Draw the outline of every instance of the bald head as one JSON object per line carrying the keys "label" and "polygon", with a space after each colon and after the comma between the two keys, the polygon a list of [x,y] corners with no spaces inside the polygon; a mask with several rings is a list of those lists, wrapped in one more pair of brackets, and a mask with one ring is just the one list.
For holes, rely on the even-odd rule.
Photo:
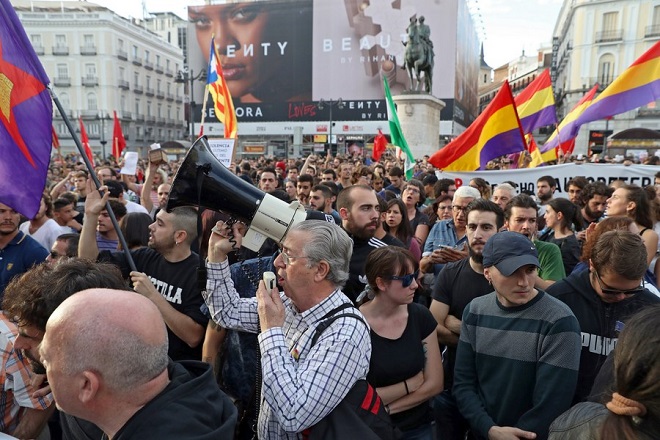
{"label": "bald head", "polygon": [[[53,313],[47,323],[41,353],[47,368],[55,367],[64,374],[72,377],[87,371],[95,372],[100,376],[107,388],[117,393],[129,392],[155,378],[168,367],[168,343],[166,326],[156,306],[148,299],[134,292],[106,289],[88,289],[75,294],[64,301]],[[58,385],[52,384],[54,394]]]}

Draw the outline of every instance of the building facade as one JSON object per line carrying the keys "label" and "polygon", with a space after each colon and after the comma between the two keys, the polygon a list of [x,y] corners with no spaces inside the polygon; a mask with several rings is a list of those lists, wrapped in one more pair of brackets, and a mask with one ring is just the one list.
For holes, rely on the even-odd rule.
{"label": "building facade", "polygon": [[[181,49],[135,22],[123,18],[104,7],[85,2],[46,2],[18,0],[12,3],[38,56],[51,80],[51,86],[74,126],[78,127],[78,118],[82,119],[90,139],[90,145],[96,154],[110,155],[113,126],[113,110],[118,113],[129,150],[143,151],[152,143],[180,139],[185,136],[186,129],[183,111],[184,97],[183,86],[175,81],[177,72],[183,68],[183,55]],[[58,110],[54,109],[53,125],[60,139],[63,153],[76,151],[73,140]]]}
{"label": "building facade", "polygon": [[[560,119],[575,106],[585,93],[598,83],[600,92],[626,69],[641,55],[660,39],[660,0],[565,0],[555,26],[553,38],[553,58],[552,74],[558,112]],[[657,130],[660,126],[660,102],[651,102],[643,107],[616,116],[611,120],[594,121],[581,127],[576,143],[575,153],[601,152],[602,139],[627,129],[642,128]]]}

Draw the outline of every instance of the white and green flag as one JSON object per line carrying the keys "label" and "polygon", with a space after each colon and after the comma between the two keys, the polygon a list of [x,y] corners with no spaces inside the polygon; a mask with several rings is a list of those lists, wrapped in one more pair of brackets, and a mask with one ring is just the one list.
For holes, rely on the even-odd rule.
{"label": "white and green flag", "polygon": [[388,83],[384,75],[383,80],[387,104],[388,118],[391,140],[392,144],[400,148],[405,155],[405,162],[404,169],[407,180],[413,179],[415,161],[411,151],[404,137],[398,117],[396,112],[396,108],[392,98]]}

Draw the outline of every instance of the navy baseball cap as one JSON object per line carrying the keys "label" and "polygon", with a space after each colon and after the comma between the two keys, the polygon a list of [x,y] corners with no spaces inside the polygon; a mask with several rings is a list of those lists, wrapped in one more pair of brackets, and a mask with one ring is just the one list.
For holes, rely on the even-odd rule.
{"label": "navy baseball cap", "polygon": [[483,267],[489,267],[494,266],[505,276],[509,276],[521,267],[527,265],[532,265],[539,267],[538,255],[535,245],[525,236],[516,232],[505,231],[495,234],[488,240],[483,249]]}

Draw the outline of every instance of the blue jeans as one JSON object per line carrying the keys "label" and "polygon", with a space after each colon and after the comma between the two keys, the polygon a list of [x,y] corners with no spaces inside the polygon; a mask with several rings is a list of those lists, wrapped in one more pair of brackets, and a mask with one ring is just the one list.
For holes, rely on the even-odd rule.
{"label": "blue jeans", "polygon": [[407,431],[403,431],[400,440],[434,440],[433,434],[432,423],[427,423],[425,424]]}
{"label": "blue jeans", "polygon": [[458,409],[455,399],[449,390],[445,390],[431,400],[436,427],[437,438],[440,440],[464,440],[465,435],[469,428],[469,425],[463,417]]}

